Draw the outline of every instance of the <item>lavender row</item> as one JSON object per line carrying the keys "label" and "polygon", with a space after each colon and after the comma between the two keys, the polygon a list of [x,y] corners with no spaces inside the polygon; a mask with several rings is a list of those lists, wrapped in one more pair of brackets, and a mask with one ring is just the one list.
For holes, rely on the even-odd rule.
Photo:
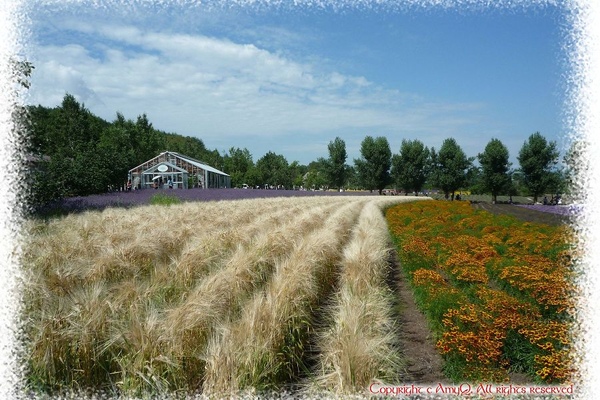
{"label": "lavender row", "polygon": [[571,216],[578,215],[583,212],[583,207],[580,205],[549,205],[536,204],[532,205],[518,205],[516,206],[543,212],[546,212],[560,215]]}
{"label": "lavender row", "polygon": [[183,201],[213,201],[263,198],[286,197],[325,196],[342,196],[375,195],[377,193],[363,192],[308,191],[288,190],[231,189],[161,189],[155,190],[151,189],[109,193],[82,197],[73,197],[48,205],[45,210],[39,210],[43,213],[59,213],[79,212],[89,210],[102,210],[109,207],[122,207],[126,208],[141,205],[149,204],[153,195],[162,194],[176,197]]}

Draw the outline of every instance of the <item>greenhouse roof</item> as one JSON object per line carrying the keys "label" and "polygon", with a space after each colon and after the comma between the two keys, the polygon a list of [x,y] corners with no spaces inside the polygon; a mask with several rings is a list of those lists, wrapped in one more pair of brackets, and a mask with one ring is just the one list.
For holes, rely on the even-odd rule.
{"label": "greenhouse roof", "polygon": [[[160,157],[164,155],[171,155],[176,157],[190,164],[210,172],[225,176],[229,176],[228,174],[213,167],[203,162],[176,152],[166,151],[161,153],[157,156],[150,160],[131,169],[130,172],[141,167],[148,162],[152,160]],[[163,161],[162,163],[171,165],[169,162]]]}
{"label": "greenhouse roof", "polygon": [[197,166],[208,171],[227,176],[230,176],[224,172],[217,169],[207,164],[184,155],[174,152],[166,152],[172,154],[188,162],[189,163]]}

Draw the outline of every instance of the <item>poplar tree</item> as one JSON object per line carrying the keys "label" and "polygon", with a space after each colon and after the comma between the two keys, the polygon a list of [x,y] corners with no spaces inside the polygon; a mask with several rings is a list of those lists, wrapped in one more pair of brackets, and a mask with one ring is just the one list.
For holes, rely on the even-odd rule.
{"label": "poplar tree", "polygon": [[380,137],[374,138],[368,135],[361,144],[361,158],[354,161],[361,186],[371,191],[377,189],[380,195],[390,180],[391,154],[390,147],[386,137]]}
{"label": "poplar tree", "polygon": [[496,139],[492,139],[486,146],[484,152],[478,154],[478,159],[481,166],[481,182],[484,190],[490,192],[492,196],[492,201],[495,203],[497,199],[497,195],[504,192],[508,192],[511,181],[509,170],[510,167],[508,150],[500,140]]}
{"label": "poplar tree", "polygon": [[334,187],[339,189],[343,187],[346,182],[347,176],[347,167],[346,163],[347,155],[345,142],[341,138],[337,137],[328,144],[329,157],[326,161],[325,168],[328,182],[331,187]]}
{"label": "poplar tree", "polygon": [[420,140],[407,140],[403,139],[401,145],[399,154],[394,155],[392,159],[392,166],[391,175],[397,187],[403,189],[407,193],[411,191],[417,194],[421,191],[427,179],[428,173],[428,167],[430,160],[430,151]]}
{"label": "poplar tree", "polygon": [[534,198],[534,202],[537,202],[539,196],[543,195],[548,188],[554,184],[557,178],[555,167],[558,162],[559,153],[557,150],[555,141],[549,142],[538,132],[534,132],[523,145],[518,155],[518,159],[523,176],[523,184]]}
{"label": "poplar tree", "polygon": [[454,201],[454,193],[466,183],[466,172],[472,162],[466,156],[464,152],[453,138],[447,138],[443,143],[438,153],[432,152],[434,156],[433,177],[434,184],[444,191],[446,199],[450,196]]}

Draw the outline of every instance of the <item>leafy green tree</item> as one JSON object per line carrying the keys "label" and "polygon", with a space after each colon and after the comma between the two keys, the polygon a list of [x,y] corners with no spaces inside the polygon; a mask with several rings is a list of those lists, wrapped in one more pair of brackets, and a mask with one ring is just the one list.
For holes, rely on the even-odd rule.
{"label": "leafy green tree", "polygon": [[361,185],[366,189],[371,191],[377,189],[380,195],[383,190],[390,182],[391,152],[387,138],[381,137],[374,138],[368,135],[361,144],[361,158],[354,161]]}
{"label": "leafy green tree", "polygon": [[466,176],[466,181],[465,185],[472,194],[485,194],[486,192],[483,183],[482,170],[479,166],[472,165],[467,169]]}
{"label": "leafy green tree", "polygon": [[590,170],[590,157],[585,157],[585,149],[590,147],[588,142],[579,139],[573,141],[563,157],[563,161],[565,165],[564,174],[564,185],[565,187],[564,192],[572,194],[581,193],[583,189],[582,187],[583,183],[584,173]]}
{"label": "leafy green tree", "polygon": [[103,130],[108,127],[109,123],[95,116],[90,112],[71,95],[66,94],[59,108],[44,111],[38,108],[30,115],[37,119],[31,122],[31,147],[34,151],[33,155],[37,158],[36,167],[31,171],[30,179],[33,190],[32,199],[34,203],[41,203],[66,196],[85,195],[106,191],[110,177],[97,170],[101,160],[96,150]]}
{"label": "leafy green tree", "polygon": [[256,165],[252,165],[246,173],[245,175],[246,183],[253,188],[264,185],[263,179]]}
{"label": "leafy green tree", "polygon": [[27,149],[28,153],[39,156],[48,154],[54,151],[54,147],[56,143],[57,132],[56,131],[60,129],[56,123],[57,115],[60,112],[58,108],[48,108],[41,106],[31,106],[27,108],[28,120],[28,132]]}
{"label": "leafy green tree", "polygon": [[240,187],[244,184],[248,184],[246,176],[248,172],[254,165],[251,153],[246,148],[242,149],[234,147],[231,147],[228,152],[223,158],[224,166],[224,171],[231,176],[231,181],[232,187]]}
{"label": "leafy green tree", "polygon": [[303,185],[303,180],[304,176],[308,170],[308,166],[302,165],[297,161],[293,161],[289,166],[289,170],[292,181],[292,185],[294,188],[298,188]]}
{"label": "leafy green tree", "polygon": [[135,124],[134,134],[132,138],[136,143],[137,151],[140,161],[143,162],[152,158],[159,154],[163,150],[164,142],[164,138],[158,131],[154,129],[152,125],[149,121],[145,113],[137,117]]}
{"label": "leafy green tree", "polygon": [[304,181],[306,188],[312,190],[327,190],[327,180],[325,176],[321,171],[314,170],[310,170],[306,173]]}
{"label": "leafy green tree", "polygon": [[558,161],[559,152],[557,151],[555,142],[548,142],[538,131],[529,137],[522,147],[517,158],[519,162],[523,176],[525,186],[534,198],[534,202],[537,202],[539,196],[544,194],[556,178],[555,174],[555,167]]}
{"label": "leafy green tree", "polygon": [[547,189],[551,193],[556,194],[557,196],[568,191],[569,187],[565,169],[560,168],[556,168],[550,172]]}
{"label": "leafy green tree", "polygon": [[19,60],[14,58],[9,58],[9,65],[11,74],[19,85],[25,89],[29,89],[31,84],[30,80],[31,74],[35,68],[31,62],[23,60]]}
{"label": "leafy green tree", "polygon": [[303,182],[304,187],[311,190],[326,189],[328,188],[328,180],[327,176],[328,160],[320,156],[316,161],[311,162],[308,166],[307,171],[304,175]]}
{"label": "leafy green tree", "polygon": [[[132,145],[130,138],[130,131],[124,126],[118,124],[114,124],[103,130],[100,140],[96,148],[99,174],[103,176],[102,180],[106,186],[115,188],[123,185],[125,178],[132,167],[140,164],[134,164],[136,160],[134,154],[135,150]],[[106,190],[105,186],[102,190]]]}
{"label": "leafy green tree", "polygon": [[471,163],[461,148],[453,138],[447,138],[443,143],[438,153],[432,152],[434,162],[433,171],[433,178],[436,186],[443,190],[446,198],[450,196],[453,201],[456,190],[464,186],[466,182],[466,170],[470,167]]}
{"label": "leafy green tree", "polygon": [[206,162],[207,156],[209,152],[202,140],[198,138],[189,136],[184,136],[173,133],[163,133],[163,148],[159,151],[173,151],[193,158],[200,161]]}
{"label": "leafy green tree", "polygon": [[265,185],[275,186],[282,185],[287,188],[292,187],[292,178],[289,170],[289,166],[287,161],[283,155],[279,155],[270,151],[256,162],[256,168],[261,181],[260,186]]}
{"label": "leafy green tree", "polygon": [[328,184],[332,187],[340,189],[345,185],[347,177],[347,167],[346,163],[347,155],[345,142],[341,138],[337,137],[328,144],[329,157],[326,161],[325,168]]}
{"label": "leafy green tree", "polygon": [[358,174],[354,165],[349,165],[347,169],[347,180],[348,188],[356,190],[357,189],[361,187],[359,180]]}
{"label": "leafy green tree", "polygon": [[523,196],[527,195],[527,189],[524,184],[524,176],[521,170],[520,169],[516,169],[512,171],[511,178],[513,188],[516,193],[515,195]]}
{"label": "leafy green tree", "polygon": [[483,153],[479,153],[478,157],[482,170],[482,183],[484,190],[491,193],[493,203],[496,203],[498,194],[507,192],[511,181],[509,170],[510,166],[508,150],[500,140],[496,139],[491,139],[491,141],[487,144]]}
{"label": "leafy green tree", "polygon": [[430,159],[430,151],[420,140],[407,140],[403,139],[401,144],[400,153],[396,154],[392,158],[392,164],[391,175],[397,189],[403,189],[407,193],[412,191],[417,194],[421,191],[426,181],[428,172],[428,167]]}
{"label": "leafy green tree", "polygon": [[61,128],[58,132],[58,148],[65,153],[63,155],[72,157],[77,153],[85,149],[89,149],[95,145],[99,139],[102,129],[109,124],[102,124],[86,109],[84,105],[79,103],[74,96],[67,94],[64,98],[61,105],[60,111],[57,116],[58,124]]}

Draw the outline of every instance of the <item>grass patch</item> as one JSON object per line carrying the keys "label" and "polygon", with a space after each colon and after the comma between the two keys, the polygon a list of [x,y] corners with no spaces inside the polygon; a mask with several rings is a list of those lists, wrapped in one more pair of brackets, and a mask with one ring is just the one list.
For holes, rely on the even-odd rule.
{"label": "grass patch", "polygon": [[182,202],[181,199],[174,195],[167,194],[163,193],[157,193],[150,198],[149,204],[154,205],[158,205],[167,206],[175,204],[179,204]]}

